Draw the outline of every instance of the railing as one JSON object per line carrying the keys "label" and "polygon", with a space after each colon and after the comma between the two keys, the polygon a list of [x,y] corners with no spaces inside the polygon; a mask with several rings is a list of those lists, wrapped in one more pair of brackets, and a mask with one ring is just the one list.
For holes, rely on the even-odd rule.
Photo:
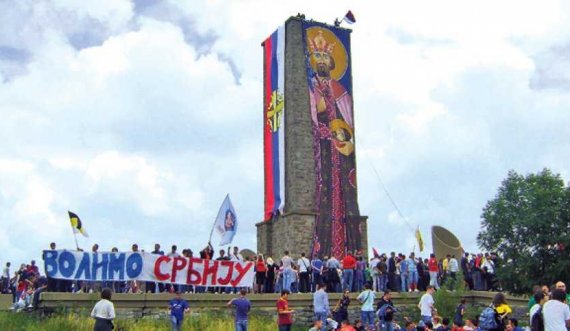
{"label": "railing", "polygon": [[[113,294],[112,301],[117,309],[128,309],[137,310],[144,314],[145,310],[167,309],[169,300],[175,295],[167,293],[159,294]],[[67,308],[92,308],[95,302],[99,300],[99,293],[86,294],[46,292],[41,295],[39,308],[44,309]],[[226,302],[238,295],[232,294],[219,294],[202,293],[198,294],[183,294],[182,298],[188,300],[192,308],[225,308]],[[255,308],[274,308],[279,295],[275,293],[269,294],[249,294],[248,298]],[[495,292],[470,291],[465,293],[464,297],[469,304],[489,304],[492,300]],[[392,299],[395,305],[416,305],[422,293],[393,293]],[[312,294],[302,294],[298,293],[289,295],[290,307],[310,307],[312,303]],[[518,297],[507,295],[507,300],[511,306],[527,306],[528,297]],[[329,298],[332,307],[340,297],[341,293],[330,293]],[[351,299],[356,299],[357,293],[351,293]]]}

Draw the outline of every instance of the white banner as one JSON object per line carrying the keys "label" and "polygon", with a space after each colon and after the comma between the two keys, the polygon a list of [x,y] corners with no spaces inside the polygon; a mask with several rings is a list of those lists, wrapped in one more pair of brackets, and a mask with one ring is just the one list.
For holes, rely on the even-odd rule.
{"label": "white banner", "polygon": [[197,258],[171,257],[139,252],[100,252],[96,253],[65,250],[45,250],[44,257],[46,275],[51,278],[73,280],[98,281],[121,281],[134,280],[204,286],[239,287],[252,287],[254,280],[254,262],[242,262],[207,260]]}

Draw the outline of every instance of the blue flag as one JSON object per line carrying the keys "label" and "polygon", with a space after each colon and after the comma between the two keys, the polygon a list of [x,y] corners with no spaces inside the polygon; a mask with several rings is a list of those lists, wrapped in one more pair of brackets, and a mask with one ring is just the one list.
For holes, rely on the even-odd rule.
{"label": "blue flag", "polygon": [[227,245],[231,243],[235,234],[237,230],[237,218],[235,210],[231,202],[230,198],[228,193],[221,206],[217,215],[214,227],[217,233],[221,236],[221,240],[219,246]]}

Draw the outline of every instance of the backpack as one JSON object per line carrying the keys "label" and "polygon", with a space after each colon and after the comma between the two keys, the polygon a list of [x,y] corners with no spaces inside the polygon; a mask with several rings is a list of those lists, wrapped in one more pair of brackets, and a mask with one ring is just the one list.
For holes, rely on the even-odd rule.
{"label": "backpack", "polygon": [[531,319],[531,323],[530,328],[531,326],[531,331],[544,331],[544,320],[542,312],[542,307],[541,307],[532,315]]}
{"label": "backpack", "polygon": [[499,326],[499,324],[496,317],[497,313],[494,307],[492,305],[490,306],[485,308],[482,312],[479,317],[479,329],[487,331],[485,330],[497,329]]}

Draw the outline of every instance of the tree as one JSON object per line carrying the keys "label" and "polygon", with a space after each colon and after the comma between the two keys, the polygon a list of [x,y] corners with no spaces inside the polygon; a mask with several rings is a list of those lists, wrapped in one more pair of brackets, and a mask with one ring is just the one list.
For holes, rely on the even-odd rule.
{"label": "tree", "polygon": [[566,187],[559,174],[554,174],[547,168],[536,174],[521,175],[511,170],[501,185],[495,198],[487,202],[482,214],[482,228],[477,238],[478,243],[481,248],[498,254],[500,261],[496,267],[496,274],[503,288],[515,294],[530,293],[534,284],[552,284],[556,281],[562,280],[568,283],[570,263],[570,187]]}

